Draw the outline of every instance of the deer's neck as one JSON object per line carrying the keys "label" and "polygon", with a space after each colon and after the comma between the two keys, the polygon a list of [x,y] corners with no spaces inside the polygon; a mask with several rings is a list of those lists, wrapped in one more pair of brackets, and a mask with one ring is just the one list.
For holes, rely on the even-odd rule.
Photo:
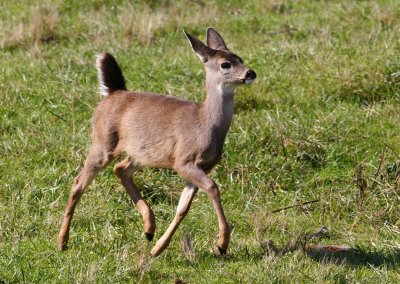
{"label": "deer's neck", "polygon": [[224,88],[222,87],[211,79],[207,78],[206,84],[207,94],[206,100],[203,104],[205,119],[207,125],[218,138],[218,140],[224,140],[228,130],[231,124],[233,113],[234,99],[233,101],[234,93],[234,88]]}

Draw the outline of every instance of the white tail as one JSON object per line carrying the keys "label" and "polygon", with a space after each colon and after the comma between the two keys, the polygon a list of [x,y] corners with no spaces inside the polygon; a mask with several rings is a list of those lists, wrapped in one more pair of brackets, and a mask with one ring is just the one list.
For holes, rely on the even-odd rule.
{"label": "white tail", "polygon": [[121,155],[127,157],[123,161],[115,165],[113,172],[126,189],[143,217],[145,234],[148,240],[152,241],[156,227],[154,213],[142,197],[132,178],[133,173],[140,167],[146,166],[173,169],[183,177],[187,183],[183,190],[174,220],[152,249],[151,254],[156,257],[167,247],[174,233],[189,210],[193,198],[199,188],[207,192],[213,203],[218,217],[219,231],[218,247],[221,254],[225,253],[228,247],[230,238],[230,229],[222,208],[218,186],[207,175],[220,160],[226,135],[231,123],[233,112],[233,100],[235,88],[243,84],[250,84],[256,77],[256,73],[243,65],[242,59],[228,50],[221,36],[211,27],[207,31],[207,46],[191,35],[185,33],[193,49],[203,62],[206,70],[206,82],[207,96],[203,104],[182,100],[172,97],[150,93],[126,92],[125,81],[117,62],[111,54],[100,55],[97,60],[101,93],[106,96],[98,105],[93,115],[93,140],[84,167],[75,179],[66,208],[62,226],[58,238],[59,249],[66,249],[71,221],[75,207],[85,189],[100,170]]}
{"label": "white tail", "polygon": [[126,90],[125,81],[122,72],[115,59],[112,55],[107,53],[97,55],[96,66],[98,70],[98,77],[100,89],[100,95],[106,96],[109,94],[118,90]]}

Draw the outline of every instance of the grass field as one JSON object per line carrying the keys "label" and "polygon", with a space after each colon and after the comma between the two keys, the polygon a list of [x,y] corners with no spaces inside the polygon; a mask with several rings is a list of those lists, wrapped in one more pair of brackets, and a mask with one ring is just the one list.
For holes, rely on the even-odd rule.
{"label": "grass field", "polygon": [[[86,1],[21,1],[0,1],[0,283],[172,283],[179,279],[189,283],[400,283],[400,133],[400,3],[396,1],[233,1],[124,1],[120,0]],[[210,200],[202,191],[196,196],[190,212],[178,230],[169,248],[158,258],[149,257],[152,245],[144,237],[142,220],[124,189],[116,180],[110,167],[99,174],[79,203],[72,224],[68,252],[59,252],[56,248],[56,238],[73,179],[83,164],[89,144],[91,112],[100,99],[94,62],[96,53],[107,51],[113,53],[121,64],[130,90],[152,91],[198,101],[204,99],[204,69],[182,34],[182,28],[203,40],[208,26],[216,28],[224,37],[228,46],[259,74],[254,85],[239,88],[235,100],[235,117],[226,141],[223,159],[211,176],[220,185],[225,213],[233,228],[231,244],[227,256],[220,257],[213,248],[217,238],[217,219]],[[163,233],[173,218],[184,181],[171,171],[145,169],[133,177],[155,212],[157,225],[156,239]],[[328,236],[318,243],[352,246],[357,252],[324,257],[298,249],[283,255],[265,252],[261,244],[270,239],[280,248],[305,234],[319,230],[323,226],[329,227]],[[194,248],[184,248],[189,241]]]}

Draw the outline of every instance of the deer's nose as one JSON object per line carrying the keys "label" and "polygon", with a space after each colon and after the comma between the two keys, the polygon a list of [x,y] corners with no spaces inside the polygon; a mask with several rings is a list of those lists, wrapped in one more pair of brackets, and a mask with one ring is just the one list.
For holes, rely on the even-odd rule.
{"label": "deer's nose", "polygon": [[252,70],[248,70],[246,73],[246,79],[255,79],[257,77],[256,73]]}

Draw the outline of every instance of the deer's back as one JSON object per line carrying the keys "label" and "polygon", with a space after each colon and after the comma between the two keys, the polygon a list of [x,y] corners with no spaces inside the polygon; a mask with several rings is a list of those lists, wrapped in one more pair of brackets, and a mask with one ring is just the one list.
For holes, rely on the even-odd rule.
{"label": "deer's back", "polygon": [[204,122],[205,118],[201,117],[201,104],[182,100],[173,97],[149,93],[142,93],[121,91],[112,94],[101,101],[96,109],[93,121],[94,125],[93,138],[103,144],[116,156],[126,154],[140,166],[149,166],[169,168],[173,168],[177,159],[195,159],[213,160],[214,157],[209,158],[210,155],[215,155],[216,150],[212,144],[212,130],[207,128]]}

